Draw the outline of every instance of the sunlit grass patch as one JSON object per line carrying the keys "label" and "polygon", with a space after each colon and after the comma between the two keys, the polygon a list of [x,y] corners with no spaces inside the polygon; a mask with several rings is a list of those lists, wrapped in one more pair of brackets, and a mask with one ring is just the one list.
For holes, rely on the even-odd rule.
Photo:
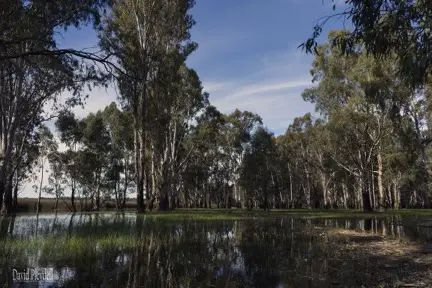
{"label": "sunlit grass patch", "polygon": [[432,216],[432,209],[390,210],[382,212],[365,212],[358,210],[325,210],[303,209],[290,209],[265,211],[261,210],[228,209],[179,209],[169,212],[153,212],[139,215],[151,218],[171,220],[236,220],[260,218],[292,217],[310,219],[326,219],[349,218],[372,218],[394,216],[398,215],[427,216]]}

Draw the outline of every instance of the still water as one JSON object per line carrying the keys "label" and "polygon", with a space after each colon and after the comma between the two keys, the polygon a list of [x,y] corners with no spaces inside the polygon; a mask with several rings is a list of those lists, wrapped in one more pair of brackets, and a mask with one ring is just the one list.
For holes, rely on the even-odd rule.
{"label": "still water", "polygon": [[[432,243],[432,221],[411,217],[392,216],[388,218],[372,219],[304,219],[285,217],[266,219],[214,221],[181,220],[173,221],[137,216],[133,214],[76,214],[68,215],[21,216],[2,220],[0,224],[0,287],[362,287],[363,283],[371,283],[369,270],[373,269],[377,260],[366,253],[360,262],[357,257],[349,257],[334,248],[345,244],[336,242],[318,233],[310,233],[319,227],[369,231],[373,235],[386,235],[419,243]],[[25,282],[14,281],[14,272],[40,267],[51,268],[53,280]]]}

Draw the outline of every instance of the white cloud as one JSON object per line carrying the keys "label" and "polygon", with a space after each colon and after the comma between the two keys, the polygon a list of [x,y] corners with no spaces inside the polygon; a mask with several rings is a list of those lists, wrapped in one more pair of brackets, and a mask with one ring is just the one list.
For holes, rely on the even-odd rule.
{"label": "white cloud", "polygon": [[232,94],[232,97],[240,97],[249,96],[257,94],[267,93],[287,89],[307,86],[311,84],[311,81],[303,80],[297,80],[295,81],[288,81],[284,82],[268,83],[264,82],[259,84],[250,85],[241,88]]}
{"label": "white cloud", "polygon": [[202,85],[204,89],[204,91],[209,92],[213,92],[224,89],[227,85],[231,85],[228,83],[228,84],[224,82],[203,82]]}
{"label": "white cloud", "polygon": [[247,75],[238,74],[237,78],[217,79],[204,79],[203,84],[205,90],[210,93],[210,102],[218,108],[222,113],[231,113],[234,109],[247,110],[259,114],[263,119],[265,125],[276,134],[284,133],[287,128],[294,118],[314,111],[313,105],[304,101],[301,96],[302,91],[306,88],[312,86],[311,78],[309,72],[311,57],[310,55],[306,55],[294,48],[284,51],[273,51],[259,57],[254,66]]}
{"label": "white cloud", "polygon": [[84,108],[80,107],[75,107],[73,110],[77,117],[82,118],[87,116],[88,114],[97,112],[98,110],[102,110],[112,102],[117,100],[117,95],[114,84],[110,84],[107,88],[101,87],[95,87],[90,91],[86,91],[90,97],[86,101]]}

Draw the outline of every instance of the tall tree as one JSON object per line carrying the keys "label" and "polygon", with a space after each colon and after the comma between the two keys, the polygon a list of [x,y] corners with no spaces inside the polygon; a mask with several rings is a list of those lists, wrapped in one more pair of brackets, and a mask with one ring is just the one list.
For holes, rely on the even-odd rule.
{"label": "tall tree", "polygon": [[188,12],[194,5],[194,0],[167,0],[163,1],[141,0],[126,0],[124,1],[114,1],[109,19],[101,36],[101,45],[108,54],[115,54],[121,67],[128,72],[128,76],[118,75],[118,82],[122,96],[132,109],[134,122],[135,169],[137,188],[137,206],[138,212],[143,212],[145,208],[144,203],[144,188],[146,165],[147,136],[148,130],[147,126],[148,116],[149,96],[151,89],[160,84],[159,79],[164,70],[163,65],[170,55],[180,52],[185,58],[196,45],[189,42],[189,31],[194,22]]}
{"label": "tall tree", "polygon": [[45,126],[40,126],[37,139],[39,146],[38,168],[40,172],[40,176],[38,179],[39,183],[39,187],[36,187],[36,191],[38,195],[38,199],[37,204],[36,213],[39,213],[40,209],[41,196],[43,189],[44,173],[47,168],[47,162],[50,154],[58,150],[58,146],[53,135],[49,129]]}
{"label": "tall tree", "polygon": [[77,164],[77,156],[78,146],[81,141],[82,137],[82,127],[80,127],[79,121],[72,112],[65,110],[60,113],[55,125],[57,129],[60,134],[60,138],[63,143],[65,143],[68,148],[65,158],[66,163],[66,170],[70,180],[71,198],[71,205],[74,212],[76,211],[75,198],[77,187],[77,181],[76,181],[78,173]]}

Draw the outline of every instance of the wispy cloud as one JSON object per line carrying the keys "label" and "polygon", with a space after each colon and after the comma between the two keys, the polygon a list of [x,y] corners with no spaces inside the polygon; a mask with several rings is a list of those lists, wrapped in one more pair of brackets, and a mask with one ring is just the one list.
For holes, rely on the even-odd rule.
{"label": "wispy cloud", "polygon": [[222,113],[231,113],[234,109],[247,110],[259,114],[263,119],[266,126],[275,133],[279,134],[283,133],[294,118],[315,110],[311,103],[304,102],[301,96],[302,91],[306,88],[312,86],[311,77],[309,76],[310,56],[304,54],[295,49],[291,49],[286,51],[274,51],[258,58],[253,68],[246,74],[240,74],[235,78],[228,78],[220,77],[216,80],[212,79],[205,79],[203,86],[206,91],[210,93],[210,102],[218,108]]}
{"label": "wispy cloud", "polygon": [[269,83],[263,82],[263,83],[251,85],[238,89],[238,91],[234,92],[231,97],[241,97],[259,94],[263,94],[287,89],[294,88],[304,87],[310,85],[312,81],[304,80],[297,80],[293,81],[288,81],[273,83]]}
{"label": "wispy cloud", "polygon": [[206,92],[214,92],[219,90],[223,90],[225,88],[230,85],[230,83],[222,82],[205,82],[201,84],[203,85],[203,87]]}

